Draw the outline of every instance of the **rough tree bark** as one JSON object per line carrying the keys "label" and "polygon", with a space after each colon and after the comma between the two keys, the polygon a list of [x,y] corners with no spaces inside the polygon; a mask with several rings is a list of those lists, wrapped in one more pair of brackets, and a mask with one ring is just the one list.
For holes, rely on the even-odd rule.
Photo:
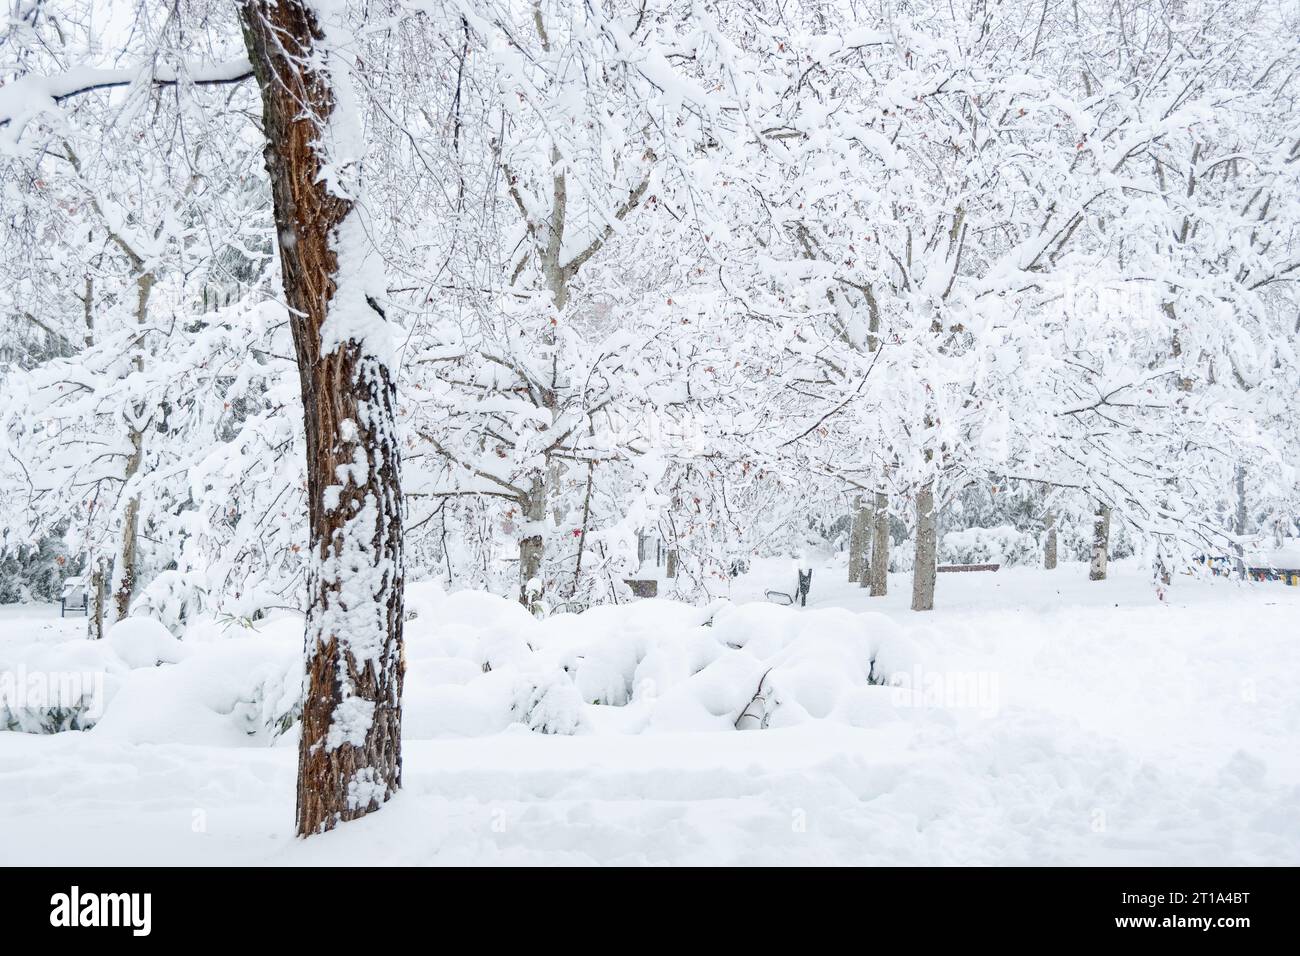
{"label": "rough tree bark", "polygon": [[1245,478],[1246,474],[1244,465],[1239,464],[1235,471],[1235,488],[1236,502],[1234,520],[1234,532],[1237,539],[1234,547],[1235,557],[1235,572],[1240,579],[1245,580],[1247,576],[1246,565],[1244,559],[1244,538],[1247,532],[1248,512],[1245,484]]}
{"label": "rough tree bark", "polygon": [[890,541],[889,532],[888,500],[885,493],[876,493],[872,521],[872,551],[869,575],[870,593],[872,597],[885,596],[887,592]]}
{"label": "rough tree bark", "polygon": [[1172,584],[1172,578],[1171,561],[1167,553],[1166,540],[1162,535],[1156,538],[1155,553],[1153,561],[1153,577],[1157,585],[1157,593],[1162,601],[1164,598],[1164,589]]}
{"label": "rough tree bark", "polygon": [[[123,514],[122,523],[112,574],[112,597],[108,617],[110,625],[127,617],[135,590],[140,499],[138,495],[132,495],[128,500]],[[132,448],[125,470],[125,481],[129,482],[139,471],[143,456],[143,431],[133,423],[129,437]]]}
{"label": "rough tree bark", "polygon": [[1107,571],[1111,516],[1111,509],[1109,505],[1100,504],[1096,514],[1089,574],[1089,579],[1095,581],[1106,579]]}
{"label": "rough tree bark", "polygon": [[1044,554],[1044,569],[1051,570],[1057,568],[1058,553],[1057,540],[1056,513],[1048,509],[1044,518],[1045,529]]}
{"label": "rough tree bark", "polygon": [[865,557],[868,540],[868,528],[869,514],[864,497],[859,495],[854,497],[851,516],[851,526],[849,539],[848,576],[849,583],[859,583],[863,578]]}
{"label": "rough tree bark", "polygon": [[325,154],[331,149],[359,148],[360,125],[337,92],[349,80],[341,53],[329,50],[328,37],[341,35],[343,25],[327,21],[305,0],[239,0],[246,47],[262,94],[266,165],[271,182],[284,285],[300,376],[306,430],[310,548],[305,645],[307,682],[302,721],[297,792],[297,828],[300,836],[320,832],[379,808],[400,786],[403,588],[402,519],[394,385],[386,357],[389,337],[382,313],[367,289],[364,260],[370,254],[355,197],[359,188],[358,156]]}
{"label": "rough tree bark", "polygon": [[528,533],[519,540],[520,591],[519,602],[535,614],[540,613],[542,596],[544,589],[542,581],[544,550],[544,537],[540,530],[545,522],[547,509],[546,477],[544,472],[535,472],[526,498],[521,502]]}
{"label": "rough tree bark", "polygon": [[100,640],[104,638],[106,605],[106,572],[104,566],[104,559],[98,555],[92,559],[91,590],[91,597],[92,603],[88,623],[89,638],[93,640]]}
{"label": "rough tree bark", "polygon": [[[109,610],[109,624],[127,617],[136,586],[136,575],[140,501],[139,494],[129,497],[123,513],[121,530],[113,568],[112,601]],[[147,324],[149,302],[155,282],[153,273],[146,270],[143,258],[114,231],[109,235],[127,255],[138,274],[136,280],[137,290],[136,325],[142,327]],[[143,463],[146,424],[142,421],[145,411],[144,407],[135,407],[130,411],[129,438],[132,449],[124,470],[124,486],[128,486],[139,471]],[[134,364],[137,371],[144,372],[144,358],[142,344],[137,341]]]}
{"label": "rough tree bark", "polygon": [[915,611],[933,610],[936,573],[937,541],[936,517],[934,507],[933,480],[927,480],[918,492],[916,502],[916,522],[915,560],[913,574],[913,592],[911,608]]}

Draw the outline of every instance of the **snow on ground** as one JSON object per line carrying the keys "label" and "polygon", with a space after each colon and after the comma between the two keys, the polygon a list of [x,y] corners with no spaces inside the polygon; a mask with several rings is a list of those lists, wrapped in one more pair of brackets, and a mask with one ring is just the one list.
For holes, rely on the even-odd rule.
{"label": "snow on ground", "polygon": [[743,603],[794,578],[787,563],[765,561],[731,587],[735,604],[696,608],[659,601],[536,622],[501,600],[418,585],[411,589],[403,791],[378,813],[306,842],[291,837],[296,740],[276,730],[294,697],[300,623],[288,615],[251,630],[225,622],[193,626],[180,643],[138,621],[100,646],[82,642],[84,619],[61,621],[50,607],[0,607],[0,669],[99,668],[104,675],[105,710],[93,730],[52,734],[0,733],[0,862],[18,864],[608,863],[1083,864],[1300,864],[1300,587],[1180,578],[1164,606],[1155,601],[1145,569],[1117,561],[1108,582],[1090,583],[1080,565],[939,576],[938,611],[912,614],[907,576],[891,576],[889,598],[869,599],[830,564],[817,565],[807,610]]}

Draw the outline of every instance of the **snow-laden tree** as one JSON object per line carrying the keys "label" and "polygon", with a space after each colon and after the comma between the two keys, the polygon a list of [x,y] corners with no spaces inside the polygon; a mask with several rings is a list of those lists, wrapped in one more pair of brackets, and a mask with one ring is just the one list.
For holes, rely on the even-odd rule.
{"label": "snow-laden tree", "polygon": [[[226,91],[196,95],[199,85],[156,82],[147,74],[69,65],[91,60],[97,45],[93,17],[80,22],[37,4],[14,24],[9,39],[20,51],[15,65],[21,74],[3,90],[7,124],[6,246],[16,253],[7,261],[4,288],[11,320],[39,325],[58,343],[53,360],[9,381],[17,400],[4,409],[11,448],[5,467],[23,492],[10,498],[10,542],[31,541],[65,526],[91,572],[97,598],[109,622],[125,615],[138,589],[142,564],[163,567],[174,561],[175,516],[191,507],[184,489],[187,462],[208,455],[230,406],[222,407],[223,384],[236,378],[229,341],[216,348],[205,313],[219,302],[238,300],[258,284],[270,258],[261,181],[246,170],[255,142],[237,110],[211,112],[214,102],[232,105]],[[65,87],[83,93],[62,110],[38,112],[43,95]],[[174,35],[162,28],[150,53],[164,58]],[[233,344],[238,363],[256,360],[242,342]],[[48,79],[30,70],[66,68]],[[173,76],[175,69],[156,65],[155,75]],[[150,29],[148,13],[140,12],[142,30]],[[91,621],[97,634],[103,620],[98,612]]]}
{"label": "snow-laden tree", "polygon": [[[452,248],[448,261],[459,295],[443,298],[418,320],[405,356],[417,454],[439,463],[413,492],[459,513],[461,497],[498,499],[501,533],[517,542],[516,578],[521,602],[535,609],[594,587],[605,593],[627,593],[614,579],[627,569],[637,528],[654,522],[656,466],[632,459],[662,452],[640,440],[652,420],[692,402],[689,378],[700,350],[686,341],[699,334],[689,264],[656,253],[670,243],[682,252],[701,241],[690,211],[693,164],[706,148],[715,115],[706,91],[668,61],[678,32],[690,24],[690,9],[677,3],[630,13],[564,3],[499,4],[465,6],[452,143],[458,154],[473,149],[491,175],[465,175],[444,186],[442,200],[454,198],[454,216],[467,237]],[[485,565],[500,561],[496,553],[482,555]]]}
{"label": "snow-laden tree", "polygon": [[[963,6],[910,4],[907,17],[859,15],[849,31],[820,4],[787,11],[776,27],[760,21],[744,36],[752,67],[755,153],[767,160],[736,170],[735,219],[749,238],[737,287],[778,291],[778,301],[795,315],[787,350],[809,355],[803,406],[793,401],[783,419],[805,418],[796,453],[768,440],[762,454],[807,470],[825,470],[863,492],[891,483],[916,499],[914,607],[932,607],[936,508],[970,483],[1020,475],[1059,489],[1076,489],[1108,509],[1119,508],[1165,551],[1173,540],[1206,542],[1216,517],[1199,504],[1222,474],[1190,468],[1181,489],[1170,474],[1249,419],[1205,398],[1218,412],[1214,438],[1200,428],[1206,414],[1189,412],[1174,365],[1189,353],[1167,322],[1145,313],[1137,286],[1171,274],[1135,237],[1151,231],[1151,197],[1170,197],[1152,160],[1183,134],[1195,138],[1225,99],[1223,57],[1240,73],[1226,88],[1244,99],[1258,88],[1246,62],[1293,63],[1289,34],[1265,18],[1183,15],[1175,38],[1144,5],[1076,6],[1069,16],[1027,16],[1029,4]],[[1203,335],[1276,342],[1284,330],[1259,321],[1267,312],[1254,305],[1234,316],[1205,317]],[[1252,282],[1275,283],[1289,275],[1288,242],[1265,239],[1275,258]],[[1268,91],[1259,95],[1287,114],[1288,97]],[[1242,223],[1230,245],[1263,232]],[[1262,110],[1245,107],[1237,114],[1252,125]],[[1293,72],[1277,70],[1274,81],[1289,85]],[[1134,18],[1152,35],[1138,38]],[[1249,44],[1255,56],[1233,58]]]}

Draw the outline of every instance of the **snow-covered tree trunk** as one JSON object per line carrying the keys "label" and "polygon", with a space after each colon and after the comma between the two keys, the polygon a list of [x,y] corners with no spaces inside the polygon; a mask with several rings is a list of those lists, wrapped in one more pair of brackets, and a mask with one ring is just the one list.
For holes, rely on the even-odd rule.
{"label": "snow-covered tree trunk", "polygon": [[1235,493],[1236,501],[1234,519],[1234,533],[1237,539],[1234,547],[1235,555],[1235,570],[1238,577],[1244,580],[1248,576],[1244,559],[1244,537],[1247,533],[1248,513],[1245,485],[1245,465],[1238,464],[1235,471]]}
{"label": "snow-covered tree trunk", "polygon": [[[135,589],[140,499],[137,495],[132,495],[128,500],[123,514],[120,534],[112,574],[112,596],[108,614],[109,625],[127,617]],[[133,424],[130,436],[132,452],[128,459],[125,471],[125,476],[127,483],[138,473],[143,455],[143,432]]]}
{"label": "snow-covered tree trunk", "polygon": [[937,532],[932,479],[925,482],[918,491],[916,502],[915,558],[913,576],[912,611],[933,610],[936,573],[937,549]]}
{"label": "snow-covered tree trunk", "polygon": [[314,834],[379,808],[400,786],[403,589],[403,540],[394,382],[388,363],[390,332],[367,284],[368,239],[357,198],[361,145],[360,122],[352,102],[346,55],[333,44],[346,35],[333,5],[321,13],[307,0],[241,0],[240,9],[247,49],[262,93],[266,162],[271,181],[284,285],[300,376],[306,427],[310,556],[306,637],[306,688],[299,753],[297,833]]}
{"label": "snow-covered tree trunk", "polygon": [[92,559],[91,590],[89,597],[91,601],[91,607],[88,622],[89,639],[94,640],[100,640],[104,638],[106,606],[106,589],[104,561],[102,557],[96,556]]}
{"label": "snow-covered tree trunk", "polygon": [[1091,581],[1104,580],[1107,575],[1107,571],[1111,517],[1111,509],[1109,505],[1100,504],[1095,519],[1089,577]]}
{"label": "snow-covered tree trunk", "polygon": [[876,493],[872,521],[872,542],[869,575],[870,595],[874,597],[887,595],[890,538],[889,533],[888,499],[885,493]]}
{"label": "snow-covered tree trunk", "polygon": [[1056,513],[1048,509],[1044,518],[1045,529],[1044,552],[1044,568],[1051,571],[1057,567],[1058,553],[1057,540]]}
{"label": "snow-covered tree trunk", "polygon": [[850,583],[859,583],[863,580],[866,558],[866,551],[869,540],[869,510],[863,496],[855,496],[853,504],[849,542],[848,569],[848,579]]}
{"label": "snow-covered tree trunk", "polygon": [[[127,617],[136,586],[140,499],[139,493],[132,493],[128,499],[123,514],[118,546],[113,568],[112,597],[106,620],[109,625]],[[149,303],[156,280],[152,271],[148,270],[144,258],[114,230],[111,234],[116,243],[127,255],[133,267],[137,270],[136,287],[136,326],[143,327],[147,324]],[[124,470],[124,487],[129,487],[143,464],[145,431],[144,408],[130,408],[129,439],[132,449]],[[144,372],[144,355],[142,343],[136,342],[134,364],[137,373]]]}
{"label": "snow-covered tree trunk", "polygon": [[1172,585],[1172,577],[1171,562],[1167,552],[1166,539],[1162,536],[1158,536],[1155,543],[1155,553],[1153,561],[1153,576],[1157,589],[1158,596],[1164,600],[1164,589]]}
{"label": "snow-covered tree trunk", "polygon": [[544,585],[542,580],[544,552],[544,536],[542,532],[547,510],[547,475],[542,472],[535,472],[527,497],[522,503],[526,525],[525,532],[519,541],[520,603],[534,613],[540,613]]}
{"label": "snow-covered tree trunk", "polygon": [[95,344],[94,327],[94,284],[93,277],[87,273],[84,280],[84,293],[82,297],[84,326],[83,335],[83,346],[88,349]]}

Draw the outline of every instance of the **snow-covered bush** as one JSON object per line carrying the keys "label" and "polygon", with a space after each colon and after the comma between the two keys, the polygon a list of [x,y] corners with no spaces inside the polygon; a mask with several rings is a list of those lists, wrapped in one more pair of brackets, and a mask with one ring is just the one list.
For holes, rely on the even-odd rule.
{"label": "snow-covered bush", "polygon": [[[857,722],[865,712],[860,697],[912,665],[910,644],[884,616],[833,610],[798,610],[763,604],[736,606],[721,601],[706,609],[660,599],[536,621],[514,602],[472,591],[451,595],[415,586],[408,629],[405,733],[411,737],[474,736],[499,732],[512,724],[545,734],[741,729],[787,725],[817,718]],[[6,727],[39,732],[89,728],[138,742],[228,743],[251,736],[269,742],[292,727],[299,713],[302,681],[300,618],[288,615],[260,627],[228,627],[206,617],[192,624],[183,643],[152,618],[132,618],[116,626],[104,642],[79,641],[28,648],[41,667],[103,674],[103,697],[71,711],[5,713]]]}
{"label": "snow-covered bush", "polygon": [[[409,623],[405,734],[415,737],[493,733],[514,724],[539,733],[633,733],[748,729],[827,719],[852,723],[874,720],[880,706],[863,706],[863,693],[879,703],[890,692],[883,686],[913,665],[912,643],[884,616],[835,610],[782,608],[764,602],[735,606],[723,600],[704,608],[673,601],[649,600],[534,621],[513,602],[477,593],[458,593],[442,598],[435,615],[437,630],[420,625],[428,607]],[[495,663],[484,670],[484,653],[496,647]]]}
{"label": "snow-covered bush", "polygon": [[516,686],[511,708],[511,717],[517,722],[537,733],[571,735],[583,729],[582,699],[570,674],[562,669],[520,680]]}
{"label": "snow-covered bush", "polygon": [[35,545],[13,544],[6,540],[9,536],[6,529],[0,532],[0,604],[34,601],[58,601],[64,581],[68,576],[79,574],[83,561],[80,557],[68,560],[68,548],[61,532],[45,536]]}
{"label": "snow-covered bush", "polygon": [[[536,620],[515,601],[479,592],[444,593],[437,584],[414,584],[408,588],[403,732],[409,738],[489,735],[514,727],[544,734],[629,733],[767,728],[821,719],[860,725],[880,721],[896,678],[913,667],[912,641],[882,614],[719,602],[703,607],[659,598]],[[180,641],[153,617],[135,616],[113,627],[105,640],[34,643],[0,654],[0,675],[24,663],[28,671],[86,673],[102,693],[90,700],[53,701],[51,707],[0,711],[0,723],[9,728],[41,733],[80,728],[134,742],[224,745],[271,743],[295,725],[301,711],[303,619],[287,613],[253,625],[206,614],[191,619]]]}
{"label": "snow-covered bush", "polygon": [[178,641],[160,622],[148,617],[132,617],[115,625],[102,641],[81,640],[10,645],[0,651],[0,728],[37,734],[87,729],[137,742],[234,743],[253,737],[269,742],[291,728],[301,709],[301,617],[285,616],[258,629],[217,627],[215,621],[203,619],[193,626],[203,634],[198,640]]}
{"label": "snow-covered bush", "polygon": [[889,573],[909,573],[913,570],[915,562],[915,540],[911,537],[905,537],[892,544],[889,553]]}
{"label": "snow-covered bush", "polygon": [[[1060,528],[1058,540],[1058,554],[1061,559],[1085,562],[1090,561],[1093,544],[1094,527],[1091,517],[1087,516],[1075,522],[1067,523]],[[1112,560],[1128,558],[1137,553],[1139,543],[1135,538],[1130,527],[1117,511],[1112,518],[1110,529],[1109,556]]]}
{"label": "snow-covered bush", "polygon": [[974,527],[945,534],[941,542],[940,557],[943,562],[958,564],[985,564],[994,563],[1006,566],[1037,564],[1041,554],[1038,542],[1033,534],[1018,530],[1009,524],[991,528]]}
{"label": "snow-covered bush", "polygon": [[77,640],[55,643],[41,642],[17,646],[9,645],[0,652],[0,725],[6,730],[40,734],[89,729],[97,724],[132,670],[181,660],[186,650],[160,624],[149,619],[131,619],[114,626],[103,641]]}
{"label": "snow-covered bush", "polygon": [[176,637],[183,635],[186,625],[205,609],[206,589],[193,578],[174,570],[166,570],[157,575],[136,599],[131,608],[132,615],[146,617],[159,621]]}

